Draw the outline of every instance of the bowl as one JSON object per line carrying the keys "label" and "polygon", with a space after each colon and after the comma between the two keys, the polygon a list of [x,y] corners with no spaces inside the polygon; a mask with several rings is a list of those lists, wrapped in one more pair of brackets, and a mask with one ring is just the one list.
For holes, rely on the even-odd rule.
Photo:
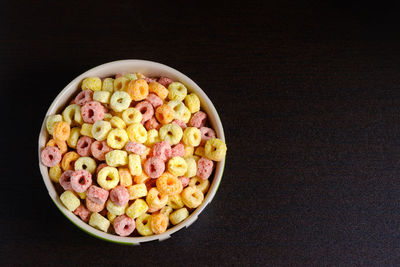
{"label": "bowl", "polygon": [[81,81],[85,78],[91,76],[108,77],[113,76],[117,73],[128,72],[140,72],[147,76],[165,76],[181,82],[187,86],[188,90],[197,94],[200,100],[202,110],[207,113],[209,122],[215,131],[218,138],[225,142],[223,127],[218,114],[213,104],[201,88],[192,80],[182,73],[168,66],[155,62],[144,60],[119,60],[100,65],[89,70],[80,75],[73,80],[59,93],[50,106],[43,121],[38,141],[39,167],[45,185],[52,200],[56,206],[71,222],[84,231],[96,237],[104,240],[121,244],[136,245],[145,242],[157,240],[161,241],[167,239],[174,233],[192,224],[204,209],[213,199],[221,181],[225,163],[225,159],[216,163],[216,168],[214,172],[214,177],[209,178],[212,182],[202,204],[194,211],[182,222],[174,226],[161,234],[142,237],[123,237],[103,232],[94,228],[84,222],[71,212],[64,207],[49,176],[47,167],[40,163],[40,154],[41,150],[45,145],[48,135],[45,125],[45,120],[47,116],[61,112],[62,110],[76,94]]}

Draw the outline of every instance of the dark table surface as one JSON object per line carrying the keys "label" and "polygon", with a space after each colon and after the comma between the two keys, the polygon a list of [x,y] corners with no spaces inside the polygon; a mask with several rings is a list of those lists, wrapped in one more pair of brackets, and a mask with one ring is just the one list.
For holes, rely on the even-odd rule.
{"label": "dark table surface", "polygon": [[[246,3],[242,1],[223,4],[190,4],[183,1],[179,4],[129,1],[108,3],[104,1],[75,2],[49,1],[6,1],[0,10],[0,81],[3,104],[2,111],[0,177],[1,196],[0,209],[0,265],[169,265],[371,265],[398,265],[400,261],[400,87],[400,40],[395,8],[388,6],[371,6],[321,1]],[[228,147],[227,164],[221,185],[214,199],[192,226],[176,233],[169,240],[130,247],[109,243],[93,238],[73,225],[61,214],[50,200],[38,169],[37,140],[40,126],[47,108],[61,89],[75,77],[93,66],[120,59],[145,59],[164,63],[185,73],[202,87],[216,106],[224,126]]]}

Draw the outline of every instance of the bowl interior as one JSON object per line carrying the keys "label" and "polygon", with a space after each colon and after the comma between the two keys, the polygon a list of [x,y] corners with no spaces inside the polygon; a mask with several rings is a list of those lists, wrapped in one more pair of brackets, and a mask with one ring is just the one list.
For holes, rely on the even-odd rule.
{"label": "bowl interior", "polygon": [[[218,138],[225,141],[223,129],[220,119],[211,101],[199,86],[184,74],[172,68],[162,64],[154,62],[142,60],[122,60],[104,64],[91,69],[76,78],[63,89],[55,99],[49,108],[43,121],[39,137],[39,142],[38,151],[40,160],[40,154],[41,150],[45,145],[48,135],[45,126],[45,120],[47,116],[61,112],[62,110],[77,92],[81,81],[87,77],[94,76],[98,76],[102,78],[114,76],[116,73],[127,72],[140,72],[148,76],[165,76],[181,82],[186,85],[190,92],[195,92],[199,97],[202,109],[207,113],[209,122],[216,132]],[[49,177],[47,167],[41,164],[39,159],[39,166],[45,184],[51,198],[60,211],[72,222],[81,229],[98,238],[113,242],[124,244],[138,244],[142,242],[157,240],[163,240],[169,238],[171,234],[183,228],[191,225],[197,218],[201,212],[213,198],[217,190],[221,180],[225,163],[224,159],[217,163],[213,180],[202,204],[183,222],[167,230],[165,233],[146,237],[122,237],[102,232],[81,221],[78,217],[64,207],[59,198],[54,186]]]}

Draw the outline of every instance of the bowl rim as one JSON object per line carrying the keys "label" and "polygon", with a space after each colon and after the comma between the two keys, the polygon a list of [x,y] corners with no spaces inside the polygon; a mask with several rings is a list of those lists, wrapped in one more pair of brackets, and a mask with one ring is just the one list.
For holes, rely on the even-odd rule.
{"label": "bowl rim", "polygon": [[[91,235],[99,239],[120,244],[133,245],[138,245],[141,243],[157,240],[161,241],[169,238],[174,233],[182,229],[190,226],[193,222],[197,220],[198,216],[213,199],[220,185],[225,165],[225,158],[216,164],[215,174],[212,182],[202,204],[197,208],[182,222],[172,227],[162,234],[139,237],[123,237],[103,232],[82,221],[74,214],[63,206],[48,173],[48,168],[41,163],[40,154],[43,147],[48,136],[45,125],[46,119],[49,115],[55,114],[57,108],[66,105],[60,104],[67,94],[71,95],[76,93],[77,87],[84,78],[91,76],[101,76],[93,74],[106,69],[133,69],[154,68],[159,69],[158,73],[168,75],[185,84],[189,90],[194,92],[199,96],[202,108],[209,115],[210,121],[219,138],[225,142],[225,137],[223,127],[219,115],[211,101],[202,89],[194,81],[184,74],[177,70],[164,64],[148,60],[134,59],[124,59],[105,63],[92,68],[79,75],[63,88],[53,101],[47,111],[43,120],[38,140],[38,149],[39,167],[44,183],[53,202],[63,215],[75,225],[82,230]],[[118,73],[114,71],[110,73]]]}

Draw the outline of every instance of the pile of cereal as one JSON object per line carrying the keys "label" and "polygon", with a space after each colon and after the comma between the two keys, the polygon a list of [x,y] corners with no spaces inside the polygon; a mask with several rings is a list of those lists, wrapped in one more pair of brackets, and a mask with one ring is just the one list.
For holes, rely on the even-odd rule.
{"label": "pile of cereal", "polygon": [[66,208],[97,229],[122,236],[145,236],[163,233],[172,225],[177,225],[188,217],[190,213],[202,203],[210,184],[208,179],[211,175],[216,161],[220,161],[225,157],[227,148],[225,143],[216,137],[215,131],[207,126],[207,114],[200,110],[200,101],[196,94],[187,92],[185,85],[166,77],[150,78],[138,73],[118,74],[113,78],[88,77],[82,81],[81,90],[72,102],[59,114],[49,116],[46,121],[46,128],[51,137],[41,152],[41,162],[49,168],[49,176],[60,190],[60,199]]}

